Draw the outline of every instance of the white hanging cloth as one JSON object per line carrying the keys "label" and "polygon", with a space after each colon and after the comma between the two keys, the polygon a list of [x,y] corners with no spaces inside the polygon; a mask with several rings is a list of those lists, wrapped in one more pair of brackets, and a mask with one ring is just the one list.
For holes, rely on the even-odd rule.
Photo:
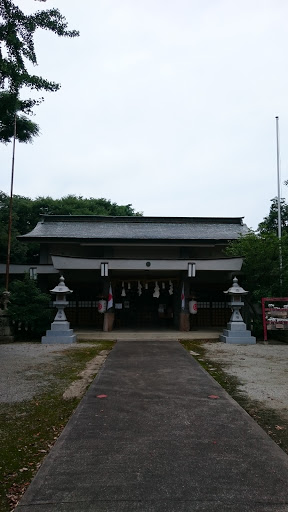
{"label": "white hanging cloth", "polygon": [[159,298],[160,294],[160,290],[157,280],[155,283],[154,294],[153,292],[153,297],[158,298]]}
{"label": "white hanging cloth", "polygon": [[138,283],[138,295],[141,296],[142,292],[142,286],[139,280]]}

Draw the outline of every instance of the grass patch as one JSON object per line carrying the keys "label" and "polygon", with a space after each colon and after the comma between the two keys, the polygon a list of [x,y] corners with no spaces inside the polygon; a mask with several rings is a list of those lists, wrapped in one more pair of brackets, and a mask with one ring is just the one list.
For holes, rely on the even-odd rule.
{"label": "grass patch", "polygon": [[111,349],[115,343],[102,341],[90,347],[75,347],[61,352],[61,357],[49,365],[43,365],[43,377],[49,376],[49,380],[44,392],[38,394],[31,400],[10,404],[1,403],[0,408],[0,512],[7,512],[13,509],[33,478],[43,459],[57,439],[79,402],[79,399],[63,400],[62,395],[66,388],[76,379],[79,372],[85,367],[86,363],[102,351]]}
{"label": "grass patch", "polygon": [[228,374],[225,370],[225,364],[221,364],[210,359],[206,355],[205,347],[202,345],[209,340],[196,340],[192,341],[182,341],[181,344],[189,351],[197,352],[199,356],[193,356],[199,363],[229,394],[263,429],[273,440],[276,443],[281,447],[284,452],[288,454],[288,421],[278,412],[273,409],[265,407],[260,401],[250,399],[248,395],[240,390],[241,381],[237,378]]}

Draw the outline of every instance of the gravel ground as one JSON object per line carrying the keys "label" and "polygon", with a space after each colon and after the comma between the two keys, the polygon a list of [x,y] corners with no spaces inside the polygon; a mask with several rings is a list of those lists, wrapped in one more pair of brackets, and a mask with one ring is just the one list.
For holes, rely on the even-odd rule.
{"label": "gravel ground", "polygon": [[254,345],[238,345],[219,343],[206,343],[204,346],[206,350],[206,356],[213,361],[220,363],[228,374],[235,376],[243,383],[239,386],[239,390],[244,391],[252,399],[258,400],[268,407],[276,410],[288,419],[288,344],[273,344],[269,345],[262,343]]}
{"label": "gravel ground", "polygon": [[0,344],[0,403],[13,403],[31,399],[39,392],[44,390],[47,385],[52,381],[49,375],[49,368],[53,365],[61,365],[61,359],[65,350],[76,350],[85,346],[90,346],[89,344],[57,345],[49,345],[33,343],[14,343],[10,344]]}

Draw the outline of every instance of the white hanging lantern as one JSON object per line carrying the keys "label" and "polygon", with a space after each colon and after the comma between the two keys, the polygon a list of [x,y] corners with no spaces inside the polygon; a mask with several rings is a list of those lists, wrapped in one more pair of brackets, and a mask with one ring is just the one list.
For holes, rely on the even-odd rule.
{"label": "white hanging lantern", "polygon": [[105,313],[106,311],[106,306],[107,308],[106,302],[107,301],[102,299],[98,301],[98,312],[101,313]]}
{"label": "white hanging lantern", "polygon": [[194,315],[197,314],[198,307],[197,302],[197,301],[193,299],[194,300],[189,301],[189,310],[190,314]]}
{"label": "white hanging lantern", "polygon": [[124,280],[122,283],[122,290],[121,295],[122,297],[126,297],[126,293],[124,284]]}
{"label": "white hanging lantern", "polygon": [[169,292],[168,290],[169,295],[173,295],[173,284],[171,280],[169,282]]}

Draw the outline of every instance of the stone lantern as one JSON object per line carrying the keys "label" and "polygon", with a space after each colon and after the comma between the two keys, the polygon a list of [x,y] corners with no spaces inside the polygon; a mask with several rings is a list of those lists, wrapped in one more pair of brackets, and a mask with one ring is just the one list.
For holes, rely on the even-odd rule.
{"label": "stone lantern", "polygon": [[67,320],[64,309],[68,305],[68,301],[66,299],[66,295],[72,293],[72,291],[65,284],[63,275],[61,276],[58,285],[54,289],[50,290],[51,293],[56,295],[53,305],[57,308],[57,313],[55,317],[54,321],[51,325],[51,330],[46,331],[46,336],[43,336],[41,342],[47,344],[62,343],[72,343],[76,342],[76,336],[73,331],[73,329],[70,329],[70,324]]}
{"label": "stone lantern", "polygon": [[233,286],[223,293],[230,295],[230,301],[229,306],[231,306],[232,312],[231,318],[227,325],[227,329],[224,329],[222,336],[221,334],[219,340],[226,343],[245,344],[256,344],[256,338],[251,335],[251,331],[248,330],[245,324],[241,315],[240,310],[244,303],[242,300],[242,296],[248,294],[248,291],[246,291],[238,284],[238,280],[235,276],[233,280]]}

